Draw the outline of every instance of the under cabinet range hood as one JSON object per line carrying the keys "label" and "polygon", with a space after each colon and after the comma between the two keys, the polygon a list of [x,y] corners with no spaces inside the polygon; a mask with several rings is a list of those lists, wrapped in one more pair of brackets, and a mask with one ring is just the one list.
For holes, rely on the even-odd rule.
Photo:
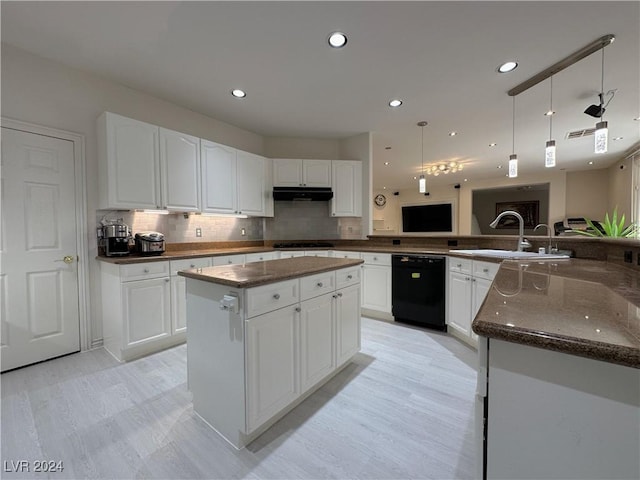
{"label": "under cabinet range hood", "polygon": [[333,198],[333,193],[330,187],[273,187],[273,197],[275,201],[327,201]]}

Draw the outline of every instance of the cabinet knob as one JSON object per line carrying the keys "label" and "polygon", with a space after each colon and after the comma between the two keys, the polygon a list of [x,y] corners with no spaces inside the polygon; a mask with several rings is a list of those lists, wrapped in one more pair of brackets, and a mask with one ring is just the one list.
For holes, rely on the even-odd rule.
{"label": "cabinet knob", "polygon": [[233,263],[231,259],[229,259],[228,262],[228,264],[232,264]]}
{"label": "cabinet knob", "polygon": [[462,264],[458,263],[456,266],[457,268],[461,268],[462,266]]}
{"label": "cabinet knob", "polygon": [[469,281],[470,279],[470,277],[465,277],[465,280]]}
{"label": "cabinet knob", "polygon": [[301,308],[300,307],[296,307],[295,309],[296,310],[294,311],[299,313],[301,310]]}
{"label": "cabinet knob", "polygon": [[352,275],[348,275],[347,278],[349,280],[350,280],[354,277]]}
{"label": "cabinet knob", "polygon": [[339,296],[337,297],[341,297],[344,295],[341,293],[336,294]]}
{"label": "cabinet knob", "polygon": [[379,259],[376,257],[374,257],[373,260],[376,261]]}
{"label": "cabinet knob", "polygon": [[318,282],[317,284],[317,288],[318,286],[319,288],[323,287],[323,283],[322,282]]}
{"label": "cabinet knob", "polygon": [[474,278],[471,279],[472,282],[476,282],[476,279]]}
{"label": "cabinet knob", "polygon": [[277,294],[277,293],[273,295],[273,298],[276,300],[280,299],[280,294]]}
{"label": "cabinet knob", "polygon": [[145,273],[149,273],[149,269],[147,268],[146,268],[142,271]]}
{"label": "cabinet knob", "polygon": [[195,264],[190,264],[190,268],[195,268]]}
{"label": "cabinet knob", "polygon": [[170,280],[171,279],[167,278],[166,277],[165,282],[169,282]]}
{"label": "cabinet knob", "polygon": [[489,271],[489,269],[487,268],[483,268],[483,272],[486,273],[490,272]]}
{"label": "cabinet knob", "polygon": [[331,296],[333,297],[332,298],[336,299],[339,297],[337,296],[339,295],[335,294]]}

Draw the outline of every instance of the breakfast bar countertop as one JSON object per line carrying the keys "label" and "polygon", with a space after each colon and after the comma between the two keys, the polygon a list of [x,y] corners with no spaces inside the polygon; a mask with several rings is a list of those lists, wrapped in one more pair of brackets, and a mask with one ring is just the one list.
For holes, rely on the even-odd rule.
{"label": "breakfast bar countertop", "polygon": [[550,261],[525,261],[505,260],[501,265],[485,301],[472,324],[473,331],[478,335],[600,360],[640,369],[640,275],[634,271],[604,262],[590,260],[571,259]]}
{"label": "breakfast bar countertop", "polygon": [[358,259],[348,259],[325,257],[309,257],[305,256],[292,258],[254,262],[241,265],[229,265],[199,268],[181,271],[177,274],[185,277],[240,288],[247,288],[329,271],[356,266],[364,262]]}

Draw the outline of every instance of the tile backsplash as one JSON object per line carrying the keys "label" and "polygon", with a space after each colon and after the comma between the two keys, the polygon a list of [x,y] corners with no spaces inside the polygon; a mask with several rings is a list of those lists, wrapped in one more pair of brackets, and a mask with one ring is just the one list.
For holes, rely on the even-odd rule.
{"label": "tile backsplash", "polygon": [[[175,213],[165,215],[154,213],[131,211],[97,210],[96,215],[97,225],[102,219],[109,220],[120,219],[131,228],[132,234],[144,231],[156,231],[164,234],[167,243],[240,241],[285,240],[362,239],[362,218],[341,217],[337,218],[331,216],[329,202],[275,202],[275,218],[263,218],[259,217],[241,218]],[[201,229],[202,236],[198,237],[195,231]]]}
{"label": "tile backsplash", "polygon": [[[166,243],[231,241],[263,240],[263,218],[240,218],[202,215],[194,214],[185,215],[181,213],[165,215],[153,213],[130,211],[97,211],[97,224],[103,218],[110,220],[120,219],[131,228],[132,234],[144,231],[156,231],[164,234]],[[202,236],[198,237],[195,232],[197,228],[201,229]],[[245,235],[241,235],[243,228]]]}

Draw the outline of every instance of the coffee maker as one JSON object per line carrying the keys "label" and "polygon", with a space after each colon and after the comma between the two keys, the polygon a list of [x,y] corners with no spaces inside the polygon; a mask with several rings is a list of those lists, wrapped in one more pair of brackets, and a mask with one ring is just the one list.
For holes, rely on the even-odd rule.
{"label": "coffee maker", "polygon": [[130,228],[125,224],[119,222],[103,225],[98,228],[98,246],[102,248],[105,256],[124,256],[129,255],[129,243],[131,236]]}

